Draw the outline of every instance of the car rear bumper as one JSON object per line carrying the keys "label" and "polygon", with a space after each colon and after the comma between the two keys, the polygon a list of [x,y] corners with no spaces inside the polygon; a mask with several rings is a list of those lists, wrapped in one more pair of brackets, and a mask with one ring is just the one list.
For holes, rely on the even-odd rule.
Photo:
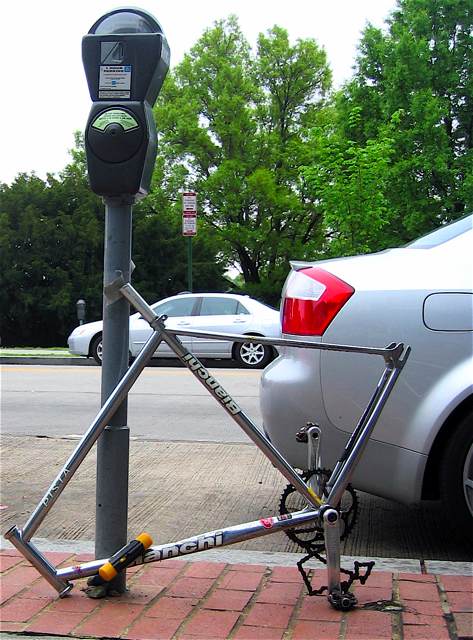
{"label": "car rear bumper", "polygon": [[[320,376],[316,374],[320,366],[320,353],[302,350],[294,358],[287,350],[264,370],[261,382],[260,401],[265,433],[292,465],[301,469],[307,469],[307,446],[296,441],[296,432],[309,421],[318,424],[322,430],[321,447],[322,466],[331,469],[343,452],[349,434],[335,427],[328,418],[323,404],[320,386]],[[421,498],[422,482],[427,456],[420,453],[372,438],[368,443],[361,460],[351,480],[355,488],[386,498],[409,504],[419,502]]]}

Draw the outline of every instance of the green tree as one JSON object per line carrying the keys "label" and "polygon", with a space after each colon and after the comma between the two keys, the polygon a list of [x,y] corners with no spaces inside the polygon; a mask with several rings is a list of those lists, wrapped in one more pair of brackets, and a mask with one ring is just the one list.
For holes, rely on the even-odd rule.
{"label": "green tree", "polygon": [[199,212],[205,224],[213,230],[227,259],[240,267],[248,290],[267,299],[274,299],[286,274],[288,257],[308,255],[319,228],[319,219],[299,177],[299,168],[308,154],[307,126],[313,121],[330,85],[330,75],[324,51],[312,40],[300,40],[291,46],[286,30],[276,27],[259,36],[256,54],[252,54],[234,16],[206,31],[182,62],[168,77],[155,113],[161,141],[160,151],[167,160],[165,181],[181,177],[181,187],[193,188],[199,193]]}
{"label": "green tree", "polygon": [[[3,277],[0,292],[1,337],[3,345],[64,345],[71,330],[77,324],[75,303],[81,297],[87,302],[87,321],[102,318],[104,206],[100,198],[92,193],[88,185],[82,139],[78,135],[76,148],[72,152],[72,161],[58,177],[50,176],[44,181],[34,175],[20,175],[9,185],[0,185],[0,271]],[[134,246],[133,257],[137,267],[133,275],[134,285],[152,302],[187,288],[186,247],[180,232],[180,217],[177,204],[160,186],[161,174],[157,169],[152,193],[135,207],[133,236]],[[194,274],[195,290],[221,290],[229,287],[223,275],[225,264],[219,254],[218,245],[211,234],[200,234],[194,241]]]}
{"label": "green tree", "polygon": [[[346,137],[336,125],[335,109],[333,108],[324,122],[311,130],[312,153],[310,165],[301,168],[301,173],[323,217],[325,230],[325,241],[320,247],[319,254],[335,256],[358,254],[385,248],[392,216],[386,193],[389,182],[392,147],[392,126],[385,128],[384,135],[362,143]],[[359,130],[361,117],[360,109],[355,107],[349,114],[348,131]]]}
{"label": "green tree", "polygon": [[[382,142],[387,126],[396,121],[389,134],[392,141],[392,154],[390,174],[385,191],[393,217],[390,224],[391,236],[397,235],[398,240],[408,240],[443,222],[454,219],[473,207],[473,49],[471,42],[473,23],[473,6],[470,0],[399,0],[397,8],[387,22],[387,32],[368,26],[361,40],[355,76],[346,87],[338,103],[340,124],[347,139],[365,145],[370,139]],[[351,128],[349,115],[356,108],[361,115],[358,128]]]}
{"label": "green tree", "polygon": [[0,185],[0,268],[2,275],[2,286],[0,290],[0,304],[2,319],[2,344],[64,345],[68,334],[77,322],[75,315],[75,303],[80,297],[87,300],[89,317],[97,316],[101,287],[101,264],[103,252],[103,223],[100,202],[89,190],[82,176],[69,167],[60,179],[50,176],[44,181],[33,175],[20,174],[10,186]]}

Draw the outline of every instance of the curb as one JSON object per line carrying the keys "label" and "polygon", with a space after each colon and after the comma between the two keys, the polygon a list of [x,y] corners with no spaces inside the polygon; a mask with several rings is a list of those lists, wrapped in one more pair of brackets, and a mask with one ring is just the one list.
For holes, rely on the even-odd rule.
{"label": "curb", "polygon": [[[294,567],[306,554],[302,553],[253,551],[229,549],[211,549],[201,553],[190,554],[172,559],[187,562],[214,562],[232,564],[243,564],[290,567]],[[410,559],[355,556],[341,556],[341,565],[353,566],[354,561],[374,561],[376,570],[380,571],[405,572],[416,574],[428,573],[469,576],[473,575],[473,563],[430,560],[423,561]],[[33,538],[32,542],[41,552],[67,552],[85,554],[94,553],[94,542],[81,540],[49,540],[45,538]],[[9,549],[14,547],[1,536],[0,541],[0,549]],[[312,559],[306,565],[315,568],[326,568],[323,564]]]}
{"label": "curb", "polygon": [[[75,357],[63,358],[59,357],[29,356],[0,356],[0,365],[44,365],[49,366],[54,365],[65,366],[99,366],[93,358],[79,357]],[[180,362],[178,358],[153,358],[145,367],[163,367],[184,368],[184,365]],[[202,361],[211,368],[227,369],[234,368],[238,368],[234,360],[230,359],[213,359],[201,358]],[[259,369],[255,371],[263,371]],[[240,370],[245,371],[245,369]]]}
{"label": "curb", "polygon": [[82,357],[60,358],[62,357],[36,357],[26,356],[22,357],[18,356],[4,356],[0,358],[0,364],[21,365],[21,364],[34,365],[58,365],[62,366],[66,365],[73,366],[98,366],[93,359]]}

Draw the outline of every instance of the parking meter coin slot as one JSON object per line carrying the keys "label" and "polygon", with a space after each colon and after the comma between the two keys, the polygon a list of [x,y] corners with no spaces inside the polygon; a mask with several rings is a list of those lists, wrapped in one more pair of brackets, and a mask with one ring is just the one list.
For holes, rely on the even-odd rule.
{"label": "parking meter coin slot", "polygon": [[101,113],[90,123],[87,134],[88,143],[92,152],[104,162],[119,163],[128,161],[139,151],[143,141],[143,128],[134,115],[123,109],[114,108]]}

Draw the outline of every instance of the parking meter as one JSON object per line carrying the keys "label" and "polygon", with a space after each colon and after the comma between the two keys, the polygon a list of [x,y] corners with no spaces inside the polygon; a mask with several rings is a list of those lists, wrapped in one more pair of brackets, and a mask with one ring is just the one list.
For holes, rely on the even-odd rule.
{"label": "parking meter", "polygon": [[90,95],[93,103],[86,127],[85,144],[90,185],[94,192],[105,197],[130,196],[133,202],[148,193],[156,156],[156,132],[152,109],[160,90],[169,67],[170,51],[161,27],[154,17],[142,10],[133,8],[119,8],[104,15],[93,25],[82,41],[82,56]]}
{"label": "parking meter", "polygon": [[76,303],[76,307],[77,317],[78,320],[80,325],[82,325],[85,319],[86,315],[86,303],[83,299],[79,299]]}

